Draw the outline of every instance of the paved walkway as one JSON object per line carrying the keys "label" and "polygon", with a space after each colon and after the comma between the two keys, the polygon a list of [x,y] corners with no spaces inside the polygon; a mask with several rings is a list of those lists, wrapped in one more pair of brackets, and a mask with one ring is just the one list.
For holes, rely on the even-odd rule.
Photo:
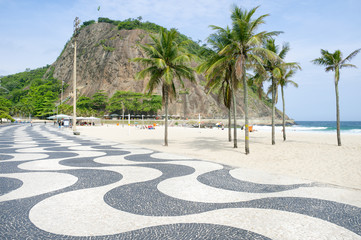
{"label": "paved walkway", "polygon": [[50,125],[34,124],[33,127],[26,125],[10,125],[0,127],[0,239],[293,239],[361,239],[361,191],[347,189],[301,180],[230,167],[214,163],[172,155],[132,146],[72,135],[69,131],[60,130]]}

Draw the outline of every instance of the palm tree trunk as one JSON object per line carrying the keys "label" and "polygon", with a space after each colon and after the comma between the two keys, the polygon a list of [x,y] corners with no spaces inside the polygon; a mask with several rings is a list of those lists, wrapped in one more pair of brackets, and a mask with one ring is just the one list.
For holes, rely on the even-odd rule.
{"label": "palm tree trunk", "polygon": [[248,92],[246,78],[245,71],[245,67],[243,63],[242,67],[243,69],[242,73],[243,72],[242,76],[243,80],[244,92],[244,102],[245,120],[245,153],[248,154],[250,153],[249,144],[249,128],[248,123],[249,125],[248,118]]}
{"label": "palm tree trunk", "polygon": [[274,81],[275,81],[273,77],[271,78],[272,80],[272,145],[275,145],[275,85]]}
{"label": "palm tree trunk", "polygon": [[335,80],[335,84],[336,98],[336,109],[337,117],[336,115],[337,119],[337,138],[338,146],[341,146],[341,142],[340,127],[340,118],[339,101],[339,97],[338,86],[338,82],[339,81]]}
{"label": "palm tree trunk", "polygon": [[228,111],[228,139],[230,143],[232,141],[231,128],[231,108],[229,108]]}
{"label": "palm tree trunk", "polygon": [[285,121],[285,105],[284,94],[284,90],[282,84],[281,86],[282,97],[283,109],[283,114],[282,119],[283,117],[282,121],[283,119],[283,140],[286,141],[286,136]]}
{"label": "palm tree trunk", "polygon": [[165,98],[165,133],[164,142],[164,146],[168,146],[168,95],[167,88],[165,92],[164,90]]}
{"label": "palm tree trunk", "polygon": [[124,118],[125,110],[124,103],[122,103],[122,125],[124,129]]}
{"label": "palm tree trunk", "polygon": [[234,92],[232,88],[232,92],[233,106],[233,111],[234,117],[233,115],[234,121],[234,148],[238,148],[237,141],[237,128],[236,113],[236,105],[235,90]]}

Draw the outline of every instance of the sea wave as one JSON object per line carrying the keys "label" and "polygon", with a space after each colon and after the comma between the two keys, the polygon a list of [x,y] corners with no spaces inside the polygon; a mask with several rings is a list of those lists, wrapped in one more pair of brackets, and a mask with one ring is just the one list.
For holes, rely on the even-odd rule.
{"label": "sea wave", "polygon": [[291,129],[295,131],[319,131],[326,130],[329,128],[325,127],[311,127],[295,126],[290,126],[289,129]]}
{"label": "sea wave", "polygon": [[352,129],[348,130],[344,130],[342,131],[341,129],[341,132],[352,134],[361,134],[361,129]]}
{"label": "sea wave", "polygon": [[[297,125],[292,125],[294,126],[286,126],[286,131],[293,132],[318,132],[331,133],[336,132],[336,128],[326,127],[313,127]],[[253,128],[254,130],[259,131],[271,132],[272,128],[271,126],[264,126],[254,125]],[[354,134],[361,134],[361,129],[342,129],[341,127],[341,133]],[[282,126],[276,126],[275,129],[276,132],[281,132],[283,128]]]}
{"label": "sea wave", "polygon": [[[294,126],[287,126],[286,129],[286,131],[303,131],[301,132],[308,131],[318,131],[327,130],[327,127],[312,127]],[[258,131],[271,131],[272,129],[272,127],[270,126],[260,126],[256,125],[252,128]],[[283,127],[281,126],[276,126],[275,129],[277,131],[282,131]]]}

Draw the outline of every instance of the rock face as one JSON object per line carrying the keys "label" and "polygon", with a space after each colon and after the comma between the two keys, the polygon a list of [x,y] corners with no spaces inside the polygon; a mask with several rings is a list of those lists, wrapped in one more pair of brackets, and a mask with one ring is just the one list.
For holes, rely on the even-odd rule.
{"label": "rock face", "polygon": [[[143,30],[118,30],[116,26],[108,23],[96,23],[82,28],[77,39],[77,87],[78,95],[92,96],[98,90],[105,90],[110,98],[117,90],[139,92],[145,92],[148,79],[141,81],[135,81],[135,74],[143,68],[136,63],[129,62],[129,60],[136,57],[145,57],[141,50],[137,45],[139,43],[145,43],[150,40],[147,32]],[[185,79],[185,88],[189,94],[179,94],[177,98],[169,105],[169,114],[190,118],[197,118],[199,113],[205,118],[227,118],[227,110],[222,103],[219,103],[216,96],[212,94],[206,94],[205,89],[200,83],[204,78],[202,75],[197,75],[197,84],[193,84]],[[68,96],[72,99],[73,79],[73,66],[74,48],[71,40],[66,46],[63,52],[52,65],[54,70],[54,77],[65,82],[69,85],[64,94],[64,98]],[[271,115],[271,109],[265,104],[257,98],[250,96],[249,101],[249,114],[250,118],[269,118]],[[237,117],[243,117],[243,95],[241,91],[237,96]],[[158,88],[156,93],[160,94],[162,89]],[[282,117],[278,111],[277,118]]]}

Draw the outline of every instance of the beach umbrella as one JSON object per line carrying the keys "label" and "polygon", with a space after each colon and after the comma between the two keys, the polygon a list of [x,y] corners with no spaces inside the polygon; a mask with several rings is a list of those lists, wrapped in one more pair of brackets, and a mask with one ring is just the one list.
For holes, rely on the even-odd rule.
{"label": "beach umbrella", "polygon": [[89,117],[86,119],[91,120],[100,120],[100,118],[94,117]]}
{"label": "beach umbrella", "polygon": [[55,116],[58,118],[71,118],[71,116],[63,114],[59,114]]}
{"label": "beach umbrella", "polygon": [[57,115],[53,115],[55,116],[48,117],[48,119],[70,119],[71,117],[71,116],[63,114],[59,114]]}
{"label": "beach umbrella", "polygon": [[94,117],[93,116],[91,117],[86,118],[91,121],[93,123],[97,121],[100,121],[100,118]]}

